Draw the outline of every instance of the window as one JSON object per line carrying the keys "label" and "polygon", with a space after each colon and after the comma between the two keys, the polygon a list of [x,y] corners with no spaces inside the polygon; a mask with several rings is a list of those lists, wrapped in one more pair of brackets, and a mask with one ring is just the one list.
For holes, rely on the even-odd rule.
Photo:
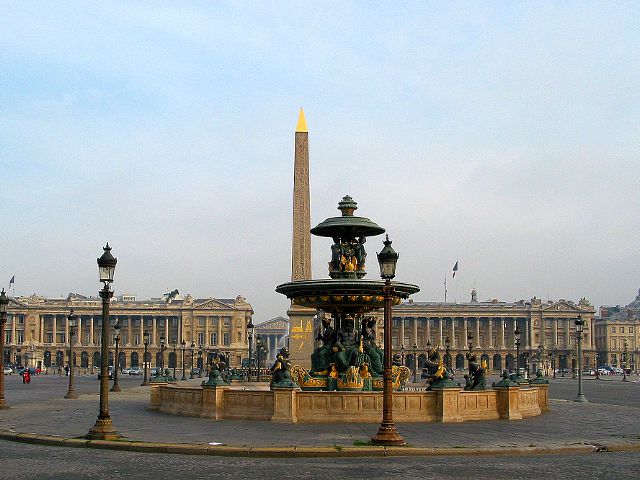
{"label": "window", "polygon": [[49,343],[53,343],[53,333],[47,333],[46,336],[46,342]]}
{"label": "window", "polygon": [[616,327],[611,327],[611,333],[616,333]]}
{"label": "window", "polygon": [[24,324],[24,315],[19,315],[18,318],[18,324]]}
{"label": "window", "polygon": [[210,335],[210,345],[216,345],[218,344],[217,337],[217,332],[212,332]]}
{"label": "window", "polygon": [[204,333],[198,333],[198,345],[202,346],[203,344],[204,346]]}
{"label": "window", "polygon": [[218,318],[219,317],[211,317],[211,325],[213,326],[217,326]]}
{"label": "window", "polygon": [[134,337],[134,343],[135,345],[139,345],[140,343],[140,338],[139,334],[135,334]]}
{"label": "window", "polygon": [[225,332],[223,335],[223,345],[225,346],[229,346],[230,344],[230,336],[229,332]]}
{"label": "window", "polygon": [[633,326],[630,326],[629,329],[629,333],[634,333],[634,331]]}
{"label": "window", "polygon": [[205,318],[203,317],[198,317],[197,320],[198,326],[204,326],[205,324]]}
{"label": "window", "polygon": [[11,333],[10,331],[6,331],[5,334],[5,344],[10,344],[11,342]]}
{"label": "window", "polygon": [[223,324],[225,326],[229,326],[230,322],[230,317],[224,317]]}
{"label": "window", "polygon": [[624,333],[624,328],[622,325],[619,330],[619,333]]}
{"label": "window", "polygon": [[20,330],[16,332],[17,334],[17,341],[16,343],[20,344],[24,342],[24,331]]}

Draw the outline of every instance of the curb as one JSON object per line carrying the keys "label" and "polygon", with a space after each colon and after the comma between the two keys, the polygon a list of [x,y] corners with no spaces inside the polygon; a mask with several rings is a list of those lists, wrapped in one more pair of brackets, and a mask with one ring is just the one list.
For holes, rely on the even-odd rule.
{"label": "curb", "polygon": [[332,457],[340,458],[357,457],[424,456],[475,456],[520,455],[552,455],[606,452],[640,451],[640,442],[630,443],[599,443],[565,444],[525,447],[392,447],[374,446],[352,447],[310,447],[288,446],[277,447],[225,446],[214,446],[206,444],[168,443],[159,442],[90,440],[81,438],[71,438],[54,435],[0,431],[0,440],[40,445],[79,448],[102,449],[148,453],[195,455],[202,455],[265,458],[299,458]]}

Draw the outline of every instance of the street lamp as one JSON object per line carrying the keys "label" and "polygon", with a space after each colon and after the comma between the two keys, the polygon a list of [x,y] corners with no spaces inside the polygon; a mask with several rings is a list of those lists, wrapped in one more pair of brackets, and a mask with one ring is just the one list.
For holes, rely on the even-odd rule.
{"label": "street lamp", "polygon": [[176,380],[176,376],[177,358],[177,352],[176,354],[177,348],[177,339],[174,338],[173,343],[173,357],[174,361],[173,370],[173,377],[174,381]]}
{"label": "street lamp", "polygon": [[252,346],[254,327],[255,327],[250,317],[246,327],[247,328],[248,346],[248,356],[249,356],[247,380],[251,382],[251,368],[253,360],[252,351]]}
{"label": "street lamp", "polygon": [[148,348],[150,341],[150,335],[148,331],[144,331],[143,337],[144,351],[143,357],[144,377],[141,386],[149,386],[148,370],[149,362],[148,356],[149,358]]}
{"label": "street lamp", "polygon": [[199,366],[198,375],[199,378],[202,378],[202,371],[204,366],[202,361],[203,355],[203,347],[201,346],[199,346],[198,351],[198,362]]}
{"label": "street lamp", "polygon": [[73,348],[74,338],[76,333],[77,323],[77,318],[72,309],[67,317],[67,321],[69,329],[69,365],[70,369],[69,376],[68,391],[64,398],[69,399],[77,399],[78,395],[75,390],[74,379],[74,357]]}
{"label": "street lamp", "polygon": [[120,367],[119,354],[120,329],[121,327],[117,320],[116,321],[113,327],[115,331],[114,336],[115,345],[114,368],[114,382],[112,387],[110,391],[115,392],[120,392],[121,390],[118,381]]}
{"label": "street lamp", "polygon": [[182,371],[182,376],[181,380],[186,380],[185,367],[185,359],[186,341],[183,339],[181,343],[181,351]]}
{"label": "street lamp", "polygon": [[163,376],[164,374],[164,351],[166,350],[165,337],[161,335],[160,340],[160,355],[161,353],[160,360],[160,369],[158,373],[158,376]]}
{"label": "street lamp", "polygon": [[416,383],[417,381],[417,357],[418,345],[414,343],[413,350],[413,382]]}
{"label": "street lamp", "polygon": [[400,349],[401,351],[401,362],[402,366],[405,366],[405,362],[404,345],[402,344]]}
{"label": "street lamp", "polygon": [[446,367],[450,370],[452,369],[451,360],[450,347],[451,341],[448,335],[445,338],[445,361]]}
{"label": "street lamp", "polygon": [[556,360],[558,352],[557,348],[554,347],[552,350],[552,361],[553,377],[555,380],[556,376]]}
{"label": "street lamp", "polygon": [[190,347],[191,360],[190,365],[190,374],[189,378],[192,379],[194,378],[193,371],[194,373],[194,365],[193,363],[194,359],[195,343],[196,342],[192,341]]}
{"label": "street lamp", "polygon": [[97,261],[99,268],[99,279],[104,285],[100,293],[102,300],[102,319],[101,342],[101,368],[100,391],[100,412],[94,426],[89,431],[86,437],[92,439],[112,440],[117,439],[119,435],[113,426],[109,413],[108,396],[108,359],[109,347],[108,343],[109,313],[109,304],[114,292],[109,289],[109,284],[113,282],[113,278],[117,259],[111,255],[111,248],[108,244],[103,248],[104,253]]}
{"label": "street lamp", "polygon": [[628,343],[626,339],[624,341],[623,360],[622,364],[623,372],[623,376],[622,381],[624,382],[628,382],[628,380],[626,376],[627,365],[628,361]]}
{"label": "street lamp", "polygon": [[256,335],[256,349],[257,363],[256,367],[257,369],[257,377],[256,382],[260,382],[261,353],[262,351],[263,345],[262,340],[260,334]]}
{"label": "street lamp", "polygon": [[578,380],[578,393],[575,402],[587,403],[588,401],[582,392],[582,351],[581,340],[585,321],[583,320],[579,314],[576,320],[575,319],[576,333],[578,356],[577,360]]}
{"label": "street lamp", "polygon": [[406,445],[405,439],[399,434],[393,420],[393,412],[392,359],[392,334],[391,313],[393,288],[390,280],[394,278],[399,254],[395,252],[387,235],[383,249],[377,254],[381,278],[385,281],[383,286],[384,302],[384,366],[383,389],[383,417],[377,433],[371,440],[373,444],[382,445]]}
{"label": "street lamp", "polygon": [[7,306],[9,302],[9,298],[6,296],[4,287],[0,293],[0,369],[3,373],[0,373],[0,409],[6,409],[10,407],[6,400],[4,394],[4,341],[5,337],[4,330],[4,326],[7,320]]}
{"label": "street lamp", "polygon": [[516,327],[514,331],[515,344],[516,348],[516,379],[520,380],[520,354],[521,336],[521,332],[518,325],[516,323]]}
{"label": "street lamp", "polygon": [[599,374],[599,353],[597,352],[595,352],[595,379],[598,380],[600,379]]}

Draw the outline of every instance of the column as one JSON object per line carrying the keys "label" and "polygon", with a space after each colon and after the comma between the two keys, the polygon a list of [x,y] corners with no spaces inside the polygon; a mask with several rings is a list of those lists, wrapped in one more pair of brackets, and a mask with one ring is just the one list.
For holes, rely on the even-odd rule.
{"label": "column", "polygon": [[451,343],[451,348],[454,349],[456,348],[455,331],[455,321],[456,323],[455,317],[451,317]]}
{"label": "column", "polygon": [[480,347],[481,349],[480,338],[480,317],[476,317],[475,320],[475,348],[479,349]]}
{"label": "column", "polygon": [[151,344],[155,346],[158,344],[157,333],[157,319],[154,315],[152,318],[152,332]]}
{"label": "column", "polygon": [[82,317],[80,314],[78,317],[78,323],[76,340],[75,345],[82,345]]}
{"label": "column", "polygon": [[461,343],[462,345],[466,345],[468,334],[468,326],[467,317],[463,317],[462,322],[462,336]]}
{"label": "column", "polygon": [[494,347],[493,342],[493,318],[489,317],[488,319],[487,317],[488,326],[488,330],[487,328],[488,335],[487,346],[488,348],[492,348]]}
{"label": "column", "polygon": [[506,348],[505,337],[505,319],[499,318],[500,325],[499,332],[500,336],[499,341],[499,347],[500,349],[504,349]]}
{"label": "column", "polygon": [[172,344],[172,338],[170,338],[169,331],[169,319],[166,315],[165,318],[165,327],[164,331],[165,341],[167,345]]}
{"label": "column", "polygon": [[431,318],[427,317],[424,319],[425,325],[424,329],[425,335],[424,344],[426,347],[427,342],[430,342],[431,333],[430,328],[430,319]]}
{"label": "column", "polygon": [[89,346],[94,346],[94,315],[91,315],[90,318],[90,327],[89,325],[90,335]]}
{"label": "column", "polygon": [[52,342],[54,345],[57,344],[57,315],[53,314],[52,316],[53,320],[52,322],[53,338],[53,342]]}
{"label": "column", "polygon": [[222,328],[223,320],[221,316],[217,316],[217,345],[221,345],[222,343]]}
{"label": "column", "polygon": [[178,316],[180,317],[176,317],[177,337],[177,342],[180,346],[182,341],[183,335],[183,325],[184,327],[182,316]]}
{"label": "column", "polygon": [[418,319],[417,317],[413,317],[413,336],[411,348],[414,345],[418,345]]}
{"label": "column", "polygon": [[[16,337],[17,333],[16,332],[18,315],[14,314],[12,316],[12,325],[11,329],[12,333],[11,340],[12,344],[15,345],[17,344]],[[3,331],[0,332],[1,335],[5,335],[4,329],[3,327]],[[4,352],[0,352],[0,354],[4,355]],[[25,324],[26,326],[26,321]]]}
{"label": "column", "polygon": [[65,344],[70,344],[69,327],[67,318],[64,315],[63,319],[65,327]]}
{"label": "column", "polygon": [[558,345],[558,321],[555,317],[552,321],[552,347],[557,349]]}
{"label": "column", "polygon": [[209,315],[204,317],[205,321],[205,330],[204,334],[205,338],[204,344],[205,346],[209,344],[210,342],[210,333],[209,331],[210,319]]}
{"label": "column", "polygon": [[540,321],[540,343],[544,345],[546,345],[546,320],[544,316],[541,316]]}
{"label": "column", "polygon": [[[139,341],[143,346],[144,342],[144,338],[145,324],[144,326],[145,321],[144,316],[140,316],[139,338]],[[144,358],[143,361],[146,361]]]}
{"label": "column", "polygon": [[568,319],[562,319],[564,325],[565,339],[565,348],[567,349],[571,349],[570,340],[570,336],[569,338],[570,332],[570,327],[569,323],[570,323]]}
{"label": "column", "polygon": [[534,323],[533,319],[530,317],[527,319],[528,325],[529,338],[528,347],[530,350],[534,347],[533,342],[534,344]]}
{"label": "column", "polygon": [[444,347],[443,332],[443,320],[442,316],[437,318],[438,322],[438,335],[437,342],[438,346],[443,347]]}
{"label": "column", "polygon": [[128,316],[126,316],[128,323],[127,330],[128,336],[127,340],[126,345],[131,346],[133,342],[132,341],[132,318],[129,314]]}
{"label": "column", "polygon": [[402,317],[400,319],[400,325],[399,340],[398,347],[404,345],[405,333],[405,323],[404,325],[405,319],[406,318]]}

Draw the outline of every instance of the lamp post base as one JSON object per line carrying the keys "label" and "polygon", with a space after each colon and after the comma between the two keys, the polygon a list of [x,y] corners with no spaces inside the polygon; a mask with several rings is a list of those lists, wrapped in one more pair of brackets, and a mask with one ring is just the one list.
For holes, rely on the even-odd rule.
{"label": "lamp post base", "polygon": [[586,397],[582,394],[578,394],[575,400],[573,401],[580,403],[589,403]]}
{"label": "lamp post base", "polygon": [[396,427],[394,423],[385,422],[383,421],[380,426],[378,431],[375,436],[371,438],[371,442],[375,445],[392,446],[402,446],[406,445],[406,441],[398,432]]}
{"label": "lamp post base", "polygon": [[78,397],[78,395],[76,391],[70,388],[64,398],[67,399],[77,399]]}
{"label": "lamp post base", "polygon": [[7,399],[2,398],[1,400],[0,398],[0,410],[5,409],[9,409],[10,407],[10,406],[6,400]]}
{"label": "lamp post base", "polygon": [[110,390],[112,392],[120,392],[121,390],[119,384],[114,384]]}
{"label": "lamp post base", "polygon": [[104,419],[98,418],[94,426],[89,431],[85,438],[92,440],[117,440],[120,436],[117,431],[113,426],[111,419],[109,418]]}
{"label": "lamp post base", "polygon": [[150,385],[149,380],[148,378],[144,380],[141,384],[141,386],[148,386]]}

